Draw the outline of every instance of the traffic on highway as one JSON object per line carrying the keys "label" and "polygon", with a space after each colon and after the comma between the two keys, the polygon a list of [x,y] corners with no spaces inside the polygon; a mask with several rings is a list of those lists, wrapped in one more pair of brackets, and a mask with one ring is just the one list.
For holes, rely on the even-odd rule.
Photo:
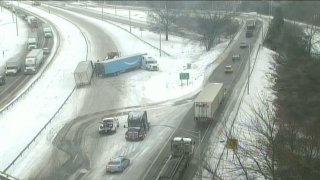
{"label": "traffic on highway", "polygon": [[[2,1],[0,11],[16,17],[13,28],[20,28],[20,33],[26,33],[21,47],[10,57],[0,59],[0,139],[2,148],[0,150],[0,179],[99,179],[188,180],[208,177],[220,179],[217,173],[211,174],[205,166],[211,138],[226,127],[220,128],[239,108],[238,101],[242,101],[243,88],[249,88],[250,76],[254,76],[252,72],[259,60],[257,57],[268,29],[268,21],[258,14],[212,11],[218,17],[227,16],[236,28],[231,34],[215,37],[209,49],[203,46],[206,41],[197,41],[193,31],[172,26],[167,39],[165,29],[154,31],[156,22],[150,23],[152,9],[145,7],[114,5],[98,1],[81,2],[77,1]],[[210,171],[217,172],[219,162],[217,168]]]}

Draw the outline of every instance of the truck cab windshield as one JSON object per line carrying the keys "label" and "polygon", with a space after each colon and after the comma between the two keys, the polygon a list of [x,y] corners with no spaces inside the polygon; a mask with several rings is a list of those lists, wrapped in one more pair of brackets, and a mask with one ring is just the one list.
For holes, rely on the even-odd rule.
{"label": "truck cab windshield", "polygon": [[154,60],[149,60],[151,61],[146,61],[146,64],[156,64],[158,62]]}
{"label": "truck cab windshield", "polygon": [[16,69],[18,67],[14,66],[7,66],[6,69],[11,70],[12,69]]}
{"label": "truck cab windshield", "polygon": [[129,121],[128,122],[128,126],[131,127],[136,127],[140,128],[141,124],[141,122],[139,121],[131,120]]}
{"label": "truck cab windshield", "polygon": [[26,66],[27,67],[34,66],[34,60],[32,59],[26,59],[25,67]]}

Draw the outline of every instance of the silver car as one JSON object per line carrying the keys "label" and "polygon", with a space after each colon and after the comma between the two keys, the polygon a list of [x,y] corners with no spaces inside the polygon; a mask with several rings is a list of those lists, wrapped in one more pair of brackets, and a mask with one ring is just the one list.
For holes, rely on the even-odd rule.
{"label": "silver car", "polygon": [[118,157],[111,159],[110,163],[109,161],[106,167],[106,172],[108,173],[121,172],[125,171],[123,170],[128,167],[130,163],[130,160],[128,159],[124,156],[118,156]]}
{"label": "silver car", "polygon": [[248,47],[248,45],[245,41],[241,41],[243,42],[240,42],[240,48],[244,48]]}

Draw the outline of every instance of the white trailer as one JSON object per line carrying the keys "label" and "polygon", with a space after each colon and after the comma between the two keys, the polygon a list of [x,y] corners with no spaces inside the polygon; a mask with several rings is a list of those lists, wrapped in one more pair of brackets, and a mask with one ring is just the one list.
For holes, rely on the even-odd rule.
{"label": "white trailer", "polygon": [[198,95],[196,98],[194,103],[195,111],[194,119],[197,121],[204,121],[213,120],[214,115],[216,111],[221,103],[224,97],[224,91],[223,84],[221,83],[208,83],[205,87]]}
{"label": "white trailer", "polygon": [[76,68],[74,72],[74,76],[77,87],[84,85],[90,84],[93,73],[93,65],[92,61],[82,61],[81,63],[80,61]]}
{"label": "white trailer", "polygon": [[27,74],[34,74],[39,70],[40,66],[43,62],[43,50],[41,49],[32,49],[27,55],[25,61],[25,68],[24,73]]}

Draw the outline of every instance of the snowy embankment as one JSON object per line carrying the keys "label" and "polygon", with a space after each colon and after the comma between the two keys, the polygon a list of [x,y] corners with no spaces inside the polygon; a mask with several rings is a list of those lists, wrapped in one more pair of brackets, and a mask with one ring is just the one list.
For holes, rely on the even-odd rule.
{"label": "snowy embankment", "polygon": [[[268,101],[272,102],[273,96],[271,88],[272,84],[267,74],[271,73],[271,64],[273,61],[273,56],[275,52],[263,47],[260,51],[254,68],[250,79],[249,94],[247,94],[247,90],[245,90],[243,100],[240,106],[238,114],[235,120],[230,134],[226,135],[226,130],[224,132],[220,131],[219,136],[220,143],[215,143],[211,148],[219,149],[223,149],[226,144],[227,136],[232,137],[236,137],[239,143],[239,147],[241,150],[248,149],[252,144],[247,143],[256,141],[261,134],[255,134],[253,130],[257,124],[252,124],[252,118],[254,118],[255,114],[253,114],[253,108],[262,108],[262,101]],[[238,161],[235,157],[231,149],[225,149],[225,150],[220,162],[217,173],[222,179],[233,179],[243,173],[238,164]],[[250,164],[254,164],[254,161],[247,161],[241,160],[244,165],[250,167]],[[217,159],[220,158],[220,154],[212,154],[210,155]],[[212,153],[209,149],[208,154]],[[254,175],[250,174],[251,178]]]}
{"label": "snowy embankment", "polygon": [[30,11],[44,17],[53,23],[61,33],[60,42],[60,48],[63,51],[58,51],[54,61],[44,74],[28,93],[23,97],[10,110],[3,112],[0,116],[0,137],[1,141],[0,158],[0,169],[2,170],[8,166],[12,161],[48,121],[66,99],[75,86],[73,76],[73,72],[79,61],[85,60],[86,56],[86,43],[80,31],[74,26],[68,22],[56,17],[41,10],[33,8],[30,6],[20,4],[20,7],[26,8]]}
{"label": "snowy embankment", "polygon": [[26,43],[28,35],[28,29],[27,25],[23,21],[23,20],[18,17],[18,34],[17,36],[16,25],[16,21],[15,17],[11,12],[6,9],[2,7],[2,11],[0,13],[0,68],[4,67],[6,61],[14,57],[20,52],[21,52],[26,49]]}
{"label": "snowy embankment", "polygon": [[[250,115],[252,116],[252,107],[257,107],[261,105],[263,101],[270,101],[272,96],[272,92],[271,88],[272,84],[268,78],[268,74],[272,72],[270,69],[273,58],[274,52],[262,46],[257,43],[252,52],[251,57],[252,62],[251,65],[252,73],[250,77],[249,95],[248,93],[246,84],[239,93],[240,97],[232,112],[233,113],[222,119],[228,119],[222,125],[222,127],[216,129],[215,135],[210,140],[208,150],[206,154],[206,162],[208,162],[210,167],[213,171],[217,170],[217,175],[224,179],[233,179],[237,177],[239,178],[239,172],[240,168],[233,165],[238,162],[231,150],[225,148],[227,137],[235,137],[239,142],[239,147],[245,148],[245,142],[251,141],[258,137],[249,130],[253,126]],[[267,21],[263,20],[264,24],[263,28],[264,36],[266,35],[268,26]],[[203,171],[204,176],[212,176],[212,174],[205,171]],[[261,43],[261,34],[257,41]],[[245,162],[251,164],[255,162]],[[257,57],[255,57],[257,53]]]}

